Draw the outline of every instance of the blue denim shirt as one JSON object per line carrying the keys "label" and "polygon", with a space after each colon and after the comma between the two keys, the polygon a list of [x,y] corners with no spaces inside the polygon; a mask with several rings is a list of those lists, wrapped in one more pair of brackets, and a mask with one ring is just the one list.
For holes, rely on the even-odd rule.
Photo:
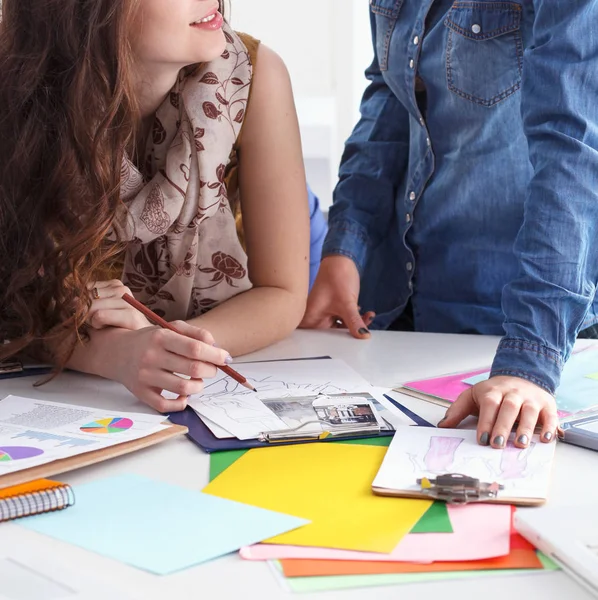
{"label": "blue denim shirt", "polygon": [[425,331],[503,335],[492,369],[493,374],[521,376],[554,393],[578,331],[597,322],[596,286],[598,274],[598,0],[455,1],[451,0],[370,0],[375,59],[366,74],[371,83],[363,96],[360,119],[346,145],[323,251],[324,255],[342,254],[355,260],[362,276],[361,307],[379,313],[373,327],[387,328],[411,299],[416,330]]}
{"label": "blue denim shirt", "polygon": [[309,289],[311,290],[319,269],[321,259],[323,243],[328,229],[325,217],[321,210],[318,198],[308,185],[308,196],[310,219],[310,257],[309,280]]}

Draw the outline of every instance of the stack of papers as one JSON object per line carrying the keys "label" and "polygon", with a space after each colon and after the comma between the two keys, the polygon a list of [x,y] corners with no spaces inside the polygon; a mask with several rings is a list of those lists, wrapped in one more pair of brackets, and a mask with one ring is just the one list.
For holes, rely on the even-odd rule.
{"label": "stack of papers", "polygon": [[237,368],[258,391],[252,392],[225,375],[208,382],[202,394],[190,397],[189,404],[208,428],[219,439],[235,438],[245,440],[291,439],[328,433],[351,436],[376,435],[382,431],[392,432],[397,424],[406,422],[379,389],[374,388],[357,373],[340,360],[326,359],[314,359],[241,364]]}
{"label": "stack of papers", "polygon": [[268,561],[282,586],[296,592],[319,591],[444,579],[451,579],[513,573],[537,573],[557,568],[512,529],[513,506],[478,504],[456,507],[432,501],[374,496],[370,490],[376,466],[384,460],[385,447],[371,446],[368,439],[349,444],[343,442],[229,452],[212,455],[212,481],[203,492],[310,519],[310,525],[241,549],[241,558],[254,561]]}
{"label": "stack of papers", "polygon": [[0,401],[0,476],[65,458],[110,447],[119,444],[148,436],[168,428],[164,423],[164,416],[98,409],[89,407],[38,400],[15,396],[9,396]]}
{"label": "stack of papers", "polygon": [[[561,418],[589,409],[598,405],[598,351],[596,347],[592,346],[571,355],[563,370],[560,385],[556,392],[557,407]],[[427,379],[405,382],[397,391],[444,406],[448,406],[457,399],[459,395],[477,383],[489,379],[490,372],[488,368],[481,368],[475,370],[444,375]]]}

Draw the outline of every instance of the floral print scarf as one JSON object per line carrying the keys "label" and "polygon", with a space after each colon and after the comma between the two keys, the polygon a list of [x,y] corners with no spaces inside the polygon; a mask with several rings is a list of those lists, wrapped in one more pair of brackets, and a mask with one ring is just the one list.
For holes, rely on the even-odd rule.
{"label": "floral print scarf", "polygon": [[252,286],[247,273],[247,258],[239,241],[224,181],[226,166],[244,120],[252,77],[252,65],[247,49],[237,34],[225,25],[226,48],[221,56],[192,70],[182,70],[176,85],[157,112],[147,150],[145,171],[152,179],[147,180],[127,158],[123,164],[121,178],[121,196],[124,202],[123,212],[117,217],[115,231],[120,239],[128,242],[122,279],[140,301],[168,320],[192,318]]}

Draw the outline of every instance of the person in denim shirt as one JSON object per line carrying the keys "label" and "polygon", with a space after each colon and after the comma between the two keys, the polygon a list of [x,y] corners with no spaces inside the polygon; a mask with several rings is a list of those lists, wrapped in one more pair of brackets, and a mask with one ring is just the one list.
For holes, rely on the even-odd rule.
{"label": "person in denim shirt", "polygon": [[478,441],[503,448],[517,418],[516,446],[527,447],[537,422],[542,424],[541,440],[551,441],[558,423],[554,396],[563,366],[580,331],[587,333],[597,322],[598,242],[598,0],[560,2],[553,0],[490,1],[416,0],[370,0],[375,59],[366,74],[371,83],[363,96],[360,119],[346,145],[318,277],[311,293],[303,326],[322,328],[344,323],[355,337],[367,337],[370,313],[364,323],[357,305],[377,314],[371,327],[427,331],[503,335],[492,366],[491,378],[471,388],[448,410],[442,426],[455,426],[469,414],[479,414]]}

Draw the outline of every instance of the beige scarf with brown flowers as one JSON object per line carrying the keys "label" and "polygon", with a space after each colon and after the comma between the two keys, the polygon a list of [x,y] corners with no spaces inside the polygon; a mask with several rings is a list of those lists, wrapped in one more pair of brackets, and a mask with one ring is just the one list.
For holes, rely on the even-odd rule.
{"label": "beige scarf with brown flowers", "polygon": [[168,320],[192,318],[252,286],[247,273],[247,259],[239,241],[224,182],[225,169],[244,119],[252,77],[252,65],[247,49],[235,32],[225,25],[226,48],[220,57],[189,72],[182,71],[175,87],[156,114],[146,160],[146,173],[152,177],[147,181],[128,159],[122,164],[121,195],[127,209],[116,225],[120,239],[128,241],[122,280],[140,301]]}

